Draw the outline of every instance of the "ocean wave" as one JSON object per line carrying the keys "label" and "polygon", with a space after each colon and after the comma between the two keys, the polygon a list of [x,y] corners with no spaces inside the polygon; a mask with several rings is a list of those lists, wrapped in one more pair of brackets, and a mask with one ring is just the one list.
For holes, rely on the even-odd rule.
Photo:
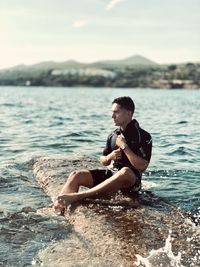
{"label": "ocean wave", "polygon": [[55,219],[46,215],[42,214],[37,214],[37,211],[30,207],[27,207],[16,213],[1,213],[0,221],[1,233],[0,237],[1,249],[0,262],[3,263],[3,266],[20,266],[31,265],[32,260],[33,258],[39,250],[57,241],[68,237],[71,231],[71,227],[67,225],[65,221],[58,218]]}

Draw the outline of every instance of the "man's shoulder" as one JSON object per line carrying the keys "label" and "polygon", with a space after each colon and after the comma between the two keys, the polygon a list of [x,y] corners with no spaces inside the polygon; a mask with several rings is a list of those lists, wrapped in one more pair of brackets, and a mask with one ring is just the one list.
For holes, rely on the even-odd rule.
{"label": "man's shoulder", "polygon": [[141,140],[142,142],[146,142],[147,144],[151,144],[152,142],[152,137],[150,133],[142,128],[140,128]]}
{"label": "man's shoulder", "polygon": [[140,131],[142,135],[143,134],[146,138],[147,137],[151,138],[151,134],[146,130],[140,127]]}
{"label": "man's shoulder", "polygon": [[135,119],[131,122],[130,127],[130,128],[133,132],[135,129],[138,133],[139,143],[143,142],[144,141],[149,141],[149,143],[152,139],[151,134],[147,131],[141,127],[140,126],[137,120]]}

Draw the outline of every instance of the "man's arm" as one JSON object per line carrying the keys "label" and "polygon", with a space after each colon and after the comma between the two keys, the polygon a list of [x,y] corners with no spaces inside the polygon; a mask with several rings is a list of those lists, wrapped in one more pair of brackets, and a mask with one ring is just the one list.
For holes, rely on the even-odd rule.
{"label": "man's arm", "polygon": [[137,170],[143,172],[147,169],[149,162],[146,160],[142,158],[137,155],[127,146],[125,146],[127,147],[123,150],[130,162]]}
{"label": "man's arm", "polygon": [[107,166],[111,163],[111,160],[116,160],[121,158],[122,154],[121,149],[119,148],[117,149],[112,151],[112,152],[105,156],[104,155],[100,157],[100,161],[102,165]]}
{"label": "man's arm", "polygon": [[139,171],[143,172],[147,169],[149,162],[146,160],[142,158],[137,155],[130,149],[126,143],[126,139],[125,138],[122,134],[118,136],[116,142],[117,146],[122,147],[125,145],[125,149],[124,147],[123,151],[126,155],[128,159],[134,168],[135,168]]}
{"label": "man's arm", "polygon": [[105,166],[108,166],[110,164],[111,160],[109,160],[108,156],[101,156],[100,159],[100,163]]}

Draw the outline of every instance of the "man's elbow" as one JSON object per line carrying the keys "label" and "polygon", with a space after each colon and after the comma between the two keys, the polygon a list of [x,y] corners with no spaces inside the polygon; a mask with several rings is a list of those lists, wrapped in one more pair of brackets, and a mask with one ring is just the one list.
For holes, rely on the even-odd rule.
{"label": "man's elbow", "polygon": [[100,161],[101,164],[104,165],[103,162],[104,164],[103,159],[101,155],[99,162]]}
{"label": "man's elbow", "polygon": [[142,164],[141,168],[141,172],[145,172],[148,167],[149,163],[150,162],[146,161]]}
{"label": "man's elbow", "polygon": [[149,164],[148,160],[147,162],[146,160],[145,162],[138,164],[137,168],[135,167],[138,171],[143,173],[144,172],[145,172]]}
{"label": "man's elbow", "polygon": [[108,166],[109,164],[109,162],[107,161],[105,156],[101,156],[100,159],[100,163],[104,166]]}

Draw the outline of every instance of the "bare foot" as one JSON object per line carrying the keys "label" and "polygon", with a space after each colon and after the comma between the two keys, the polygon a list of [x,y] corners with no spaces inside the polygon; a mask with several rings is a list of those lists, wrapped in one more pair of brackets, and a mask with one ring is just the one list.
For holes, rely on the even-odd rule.
{"label": "bare foot", "polygon": [[60,212],[60,215],[64,216],[65,210],[66,207],[64,205],[60,204],[58,200],[56,200],[53,205],[53,208],[57,214],[58,213]]}
{"label": "bare foot", "polygon": [[77,193],[69,193],[64,195],[58,196],[57,201],[60,206],[65,207],[66,207],[71,204],[78,201],[79,200],[79,196],[77,195],[75,194]]}

